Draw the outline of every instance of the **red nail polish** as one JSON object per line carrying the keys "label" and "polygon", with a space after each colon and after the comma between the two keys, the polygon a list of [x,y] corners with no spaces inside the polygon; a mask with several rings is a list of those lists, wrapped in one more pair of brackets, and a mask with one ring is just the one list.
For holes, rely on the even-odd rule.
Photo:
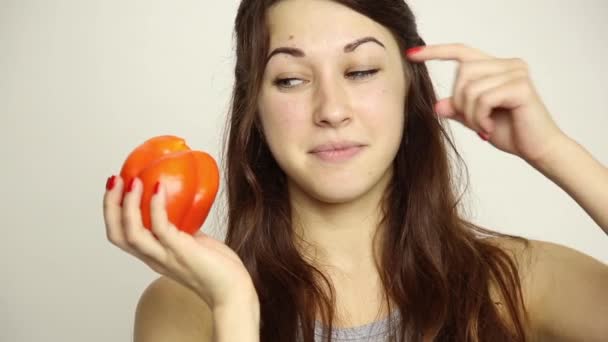
{"label": "red nail polish", "polygon": [[127,190],[127,192],[131,192],[133,190],[135,181],[135,178],[133,178],[128,185],[126,192]]}
{"label": "red nail polish", "polygon": [[108,191],[113,189],[115,185],[115,183],[116,177],[113,175],[107,179],[106,184],[106,190]]}
{"label": "red nail polish", "polygon": [[159,190],[160,184],[160,182],[156,182],[154,189],[154,194],[157,194]]}
{"label": "red nail polish", "polygon": [[408,55],[408,56],[420,51],[421,50],[423,49],[423,46],[416,46],[418,47],[413,47],[406,50],[406,55]]}
{"label": "red nail polish", "polygon": [[488,134],[484,133],[478,132],[478,135],[482,140],[487,141],[489,140],[490,136]]}

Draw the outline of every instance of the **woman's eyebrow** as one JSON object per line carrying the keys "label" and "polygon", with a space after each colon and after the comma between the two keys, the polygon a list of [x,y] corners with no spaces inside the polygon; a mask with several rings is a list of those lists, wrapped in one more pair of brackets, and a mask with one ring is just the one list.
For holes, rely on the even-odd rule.
{"label": "woman's eyebrow", "polygon": [[[343,49],[344,53],[348,53],[352,52],[359,46],[363,44],[368,42],[372,42],[377,44],[384,48],[385,48],[384,44],[374,37],[370,36],[367,37],[363,37],[345,45]],[[294,57],[305,57],[306,55],[303,51],[297,48],[289,47],[278,47],[271,52],[268,56],[266,60],[266,65],[273,55],[282,54],[286,54],[290,55]]]}

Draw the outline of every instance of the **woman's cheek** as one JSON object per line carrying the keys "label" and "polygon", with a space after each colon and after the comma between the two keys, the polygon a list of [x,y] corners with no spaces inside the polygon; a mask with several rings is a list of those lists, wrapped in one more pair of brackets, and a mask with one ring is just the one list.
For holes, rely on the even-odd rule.
{"label": "woman's cheek", "polygon": [[390,92],[387,88],[374,86],[376,87],[362,88],[357,93],[355,97],[357,104],[357,108],[360,108],[362,114],[367,115],[371,115],[377,118],[387,114],[387,106],[391,104],[395,100],[390,98]]}
{"label": "woman's cheek", "polygon": [[306,117],[302,101],[298,101],[294,98],[284,97],[283,98],[275,97],[272,102],[267,103],[264,123],[264,129],[269,144],[274,153],[283,154],[279,152],[288,149],[290,145],[297,144],[301,139],[297,138],[304,133],[307,129]]}
{"label": "woman's cheek", "polygon": [[279,100],[276,105],[275,111],[277,118],[276,118],[278,123],[282,129],[287,130],[301,129],[304,128],[303,124],[305,124],[306,118],[305,112],[307,107],[301,100],[300,102],[297,98],[292,97]]}

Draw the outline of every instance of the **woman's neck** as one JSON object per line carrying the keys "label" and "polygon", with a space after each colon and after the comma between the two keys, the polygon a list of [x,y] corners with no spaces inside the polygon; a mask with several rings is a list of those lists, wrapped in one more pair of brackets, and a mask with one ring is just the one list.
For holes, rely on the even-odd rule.
{"label": "woman's neck", "polygon": [[[342,272],[358,272],[362,270],[368,271],[370,267],[374,267],[374,256],[379,257],[378,251],[381,244],[381,226],[382,213],[381,204],[388,181],[388,175],[363,195],[352,201],[341,203],[324,203],[306,195],[301,191],[291,189],[292,220],[295,232],[299,239],[297,245],[301,246],[301,251],[316,264],[336,268]],[[378,237],[373,241],[377,233]]]}

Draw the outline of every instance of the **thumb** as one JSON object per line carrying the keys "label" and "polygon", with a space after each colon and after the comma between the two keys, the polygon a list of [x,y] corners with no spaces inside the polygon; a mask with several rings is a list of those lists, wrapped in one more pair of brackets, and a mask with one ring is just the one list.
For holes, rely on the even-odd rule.
{"label": "thumb", "polygon": [[448,118],[457,121],[466,126],[464,116],[457,111],[454,107],[452,103],[452,97],[442,99],[435,104],[434,108],[439,117],[444,118]]}

